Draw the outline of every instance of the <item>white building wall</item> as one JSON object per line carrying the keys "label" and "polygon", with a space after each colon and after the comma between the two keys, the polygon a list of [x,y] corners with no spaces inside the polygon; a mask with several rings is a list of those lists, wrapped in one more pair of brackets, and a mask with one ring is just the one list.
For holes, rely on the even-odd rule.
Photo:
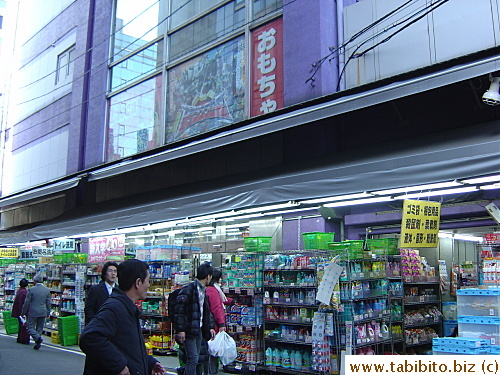
{"label": "white building wall", "polygon": [[[355,56],[381,42],[407,23],[398,24],[411,15],[422,15],[426,7],[439,2],[435,0],[414,0],[407,6],[349,43],[346,49],[346,87],[348,88],[364,84],[407,72],[497,46],[500,44],[499,31],[499,0],[451,0],[443,5],[360,57]],[[346,40],[403,4],[400,0],[363,0],[346,8],[344,15],[344,32]]]}

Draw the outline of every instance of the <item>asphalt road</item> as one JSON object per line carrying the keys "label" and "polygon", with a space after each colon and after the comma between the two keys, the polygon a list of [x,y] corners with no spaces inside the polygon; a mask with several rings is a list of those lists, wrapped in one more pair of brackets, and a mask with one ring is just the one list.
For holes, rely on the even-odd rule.
{"label": "asphalt road", "polygon": [[[0,334],[0,375],[29,375],[33,374],[40,375],[78,375],[83,374],[85,357],[82,353],[69,350],[62,348],[57,348],[44,345],[37,351],[33,349],[33,344],[27,345],[23,345],[16,343],[16,337],[13,335]],[[43,338],[49,340],[51,338]]]}

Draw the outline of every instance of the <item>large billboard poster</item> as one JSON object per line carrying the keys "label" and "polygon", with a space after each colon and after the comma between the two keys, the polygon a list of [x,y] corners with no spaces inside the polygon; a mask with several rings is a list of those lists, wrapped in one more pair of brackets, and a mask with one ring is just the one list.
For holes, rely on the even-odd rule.
{"label": "large billboard poster", "polygon": [[252,117],[272,112],[283,107],[283,99],[284,95],[283,82],[283,31],[282,20],[281,18],[257,29],[252,32],[252,74],[251,115]]}
{"label": "large billboard poster", "polygon": [[109,260],[118,261],[123,261],[125,252],[125,234],[112,236],[89,238],[89,250],[88,263],[103,263]]}
{"label": "large billboard poster", "polygon": [[170,143],[204,133],[243,120],[244,116],[245,96],[244,52],[245,46],[243,37],[239,37],[213,49],[189,61],[169,70],[168,107],[166,129],[166,143]]}

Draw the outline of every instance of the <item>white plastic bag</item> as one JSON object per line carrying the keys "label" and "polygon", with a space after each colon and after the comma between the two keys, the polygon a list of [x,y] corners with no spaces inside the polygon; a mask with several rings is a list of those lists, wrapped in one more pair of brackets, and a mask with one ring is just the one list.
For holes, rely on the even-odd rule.
{"label": "white plastic bag", "polygon": [[217,334],[213,340],[208,341],[208,353],[212,356],[217,357],[220,355],[217,353],[221,352],[222,344],[223,344],[224,336],[221,334],[225,332],[220,331],[222,332],[217,333]]}
{"label": "white plastic bag", "polygon": [[226,365],[232,362],[236,359],[237,355],[236,344],[233,338],[228,334],[224,331],[220,331],[215,337],[214,340],[208,341],[208,350],[209,354],[215,357],[219,357],[222,364]]}
{"label": "white plastic bag", "polygon": [[221,332],[225,334],[224,337],[222,349],[224,351],[219,355],[221,363],[224,365],[228,365],[229,364],[235,360],[237,356],[237,353],[236,344],[234,340],[230,335],[225,332]]}

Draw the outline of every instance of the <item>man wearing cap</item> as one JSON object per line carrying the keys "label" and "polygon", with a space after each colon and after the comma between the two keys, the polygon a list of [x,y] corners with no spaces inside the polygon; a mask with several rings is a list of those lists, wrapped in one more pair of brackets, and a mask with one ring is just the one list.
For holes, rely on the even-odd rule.
{"label": "man wearing cap", "polygon": [[33,281],[35,285],[28,290],[26,299],[22,309],[21,315],[26,315],[26,312],[29,311],[27,318],[27,330],[35,342],[34,350],[38,350],[39,349],[43,340],[41,336],[45,323],[45,319],[49,317],[50,313],[51,300],[50,291],[47,287],[43,285],[43,278],[41,274],[35,275]]}

